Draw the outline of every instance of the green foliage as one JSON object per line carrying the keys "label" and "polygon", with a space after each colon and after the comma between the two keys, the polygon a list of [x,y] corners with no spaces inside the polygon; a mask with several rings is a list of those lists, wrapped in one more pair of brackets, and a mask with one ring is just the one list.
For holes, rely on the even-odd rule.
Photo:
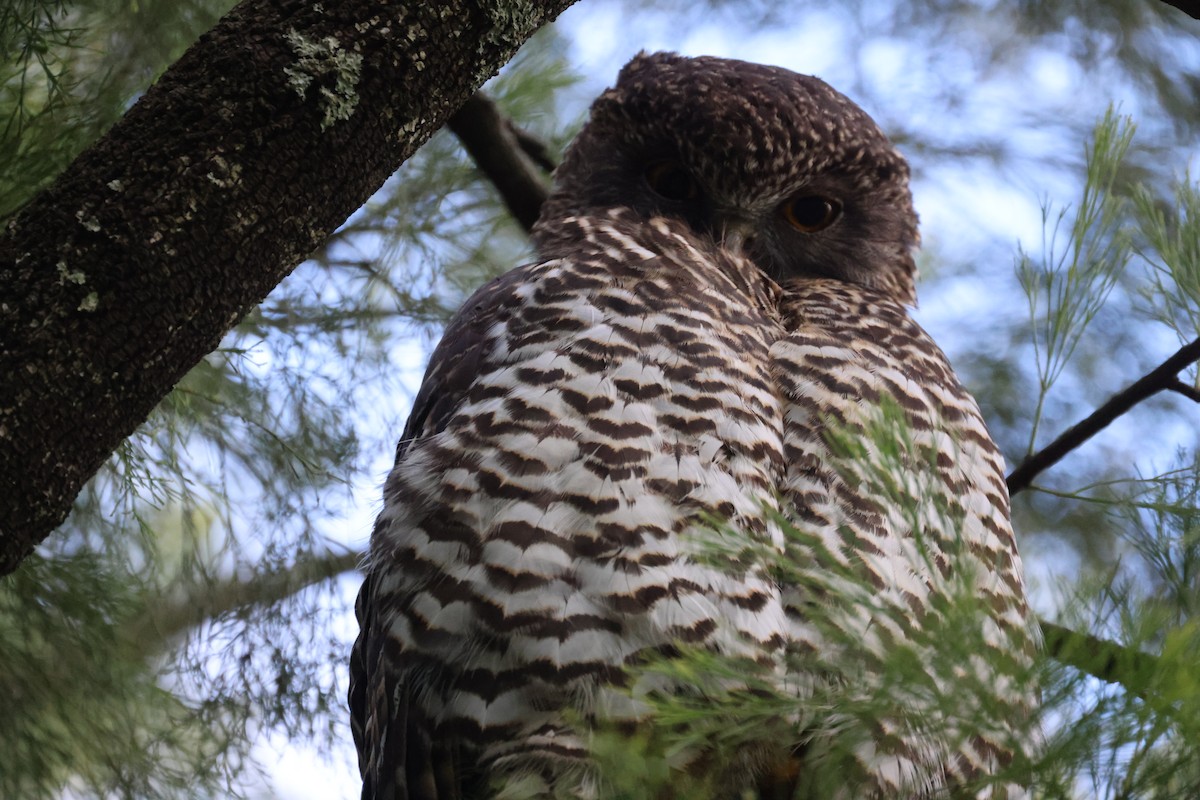
{"label": "green foliage", "polygon": [[[1194,669],[1200,645],[1196,623],[1197,532],[1200,465],[1193,447],[1180,452],[1180,465],[1161,475],[1092,482],[1066,492],[1038,487],[1039,492],[1102,509],[1118,533],[1117,562],[1064,590],[1058,613],[1066,630],[1093,631],[1121,646],[1075,634],[1056,641],[1055,659],[1049,662],[1043,708],[1050,720],[1069,720],[1055,726],[1041,761],[1045,796],[1191,797],[1200,792],[1200,692]],[[1110,113],[1098,126],[1083,197],[1094,199],[1092,220],[1082,233],[1104,232],[1091,263],[1099,266],[1093,278],[1084,275],[1059,305],[1051,301],[1046,340],[1066,342],[1099,311],[1112,286],[1110,264],[1125,263],[1131,252],[1151,267],[1143,292],[1147,317],[1167,324],[1183,339],[1195,336],[1194,243],[1199,235],[1194,189],[1186,179],[1175,187],[1173,199],[1159,197],[1146,183],[1133,186],[1133,208],[1129,210],[1110,192],[1133,133],[1130,124],[1118,125]],[[1064,664],[1076,664],[1111,683],[1106,688]],[[1053,285],[1053,276],[1040,283],[1022,275],[1030,300],[1040,285]],[[1056,373],[1042,369],[1044,394]],[[1074,343],[1062,348],[1068,358]]]}
{"label": "green foliage", "polygon": [[1022,250],[1019,255],[1016,271],[1029,303],[1039,387],[1039,393],[1027,452],[1032,454],[1037,442],[1037,434],[1047,393],[1061,375],[1085,331],[1107,300],[1130,256],[1130,245],[1122,225],[1125,220],[1123,198],[1117,194],[1119,169],[1133,139],[1134,127],[1131,118],[1118,118],[1111,110],[1096,126],[1091,144],[1086,150],[1086,174],[1081,199],[1066,227],[1067,243],[1060,245],[1058,239],[1070,209],[1061,209],[1050,224],[1051,210],[1043,205],[1043,222],[1046,233],[1040,258],[1036,260]]}
{"label": "green foliage", "polygon": [[115,0],[17,0],[0,4],[0,224],[15,212],[36,192],[48,184],[79,152],[115,122],[147,84],[232,5],[233,0],[192,0],[183,4],[172,0],[143,0],[134,4]]}
{"label": "green foliage", "polygon": [[[68,4],[62,0],[17,0],[0,8],[0,79],[0,196],[0,221],[12,213],[29,195],[31,190],[51,177],[62,165],[54,153],[62,144],[61,109],[68,104],[72,83],[67,61],[72,50],[76,48],[78,31],[67,22]],[[19,163],[23,168],[19,173],[12,169]]]}
{"label": "green foliage", "polygon": [[107,568],[88,553],[46,559],[35,555],[0,585],[0,695],[5,697],[4,725],[0,725],[0,797],[54,798],[63,784],[97,795],[115,792],[132,797],[160,796],[223,785],[218,776],[218,756],[232,747],[245,749],[240,730],[227,729],[228,714],[219,705],[190,703],[159,683],[163,665],[138,642],[121,635],[124,626],[146,610],[147,587]]}
{"label": "green foliage", "polygon": [[1154,267],[1152,283],[1145,291],[1149,313],[1175,330],[1183,342],[1200,336],[1200,189],[1187,175],[1174,186],[1171,199],[1161,200],[1145,187],[1140,187],[1134,196],[1139,231],[1145,244],[1138,248],[1138,254]]}
{"label": "green foliage", "polygon": [[[710,565],[760,569],[779,585],[838,602],[815,602],[806,606],[806,618],[832,646],[819,652],[786,652],[772,664],[685,646],[631,668],[631,691],[648,709],[634,734],[613,728],[598,737],[593,746],[610,797],[634,800],[667,797],[728,797],[731,789],[713,776],[734,775],[734,790],[750,791],[751,764],[785,765],[790,752],[804,748],[805,771],[795,797],[830,797],[858,768],[854,751],[888,720],[904,718],[923,736],[950,742],[971,731],[991,730],[996,720],[1019,721],[1021,712],[998,696],[997,686],[1017,695],[1040,688],[1039,709],[1013,731],[1010,742],[1018,757],[1000,779],[1032,780],[1038,798],[1188,798],[1200,793],[1200,685],[1194,668],[1200,655],[1200,630],[1195,615],[1200,557],[1200,461],[1147,480],[1134,495],[1112,500],[1112,511],[1126,522],[1126,539],[1139,557],[1137,573],[1079,588],[1062,608],[1065,624],[1077,630],[1099,630],[1124,646],[1103,651],[1098,641],[1059,642],[1033,662],[1007,658],[988,643],[980,621],[987,612],[969,584],[975,565],[969,559],[951,563],[954,586],[916,626],[906,605],[891,602],[812,535],[778,520],[787,540],[783,548],[747,542],[743,532],[719,528],[702,545]],[[897,413],[884,408],[873,426],[837,431],[846,473],[868,479],[871,494],[902,505],[909,520],[942,518],[953,509],[927,506],[930,495],[916,490],[922,481],[897,481],[895,476],[922,472],[924,461]],[[877,650],[860,631],[863,618],[904,633]],[[1099,658],[1112,683],[1107,687],[1063,662],[1084,662]],[[971,669],[986,654],[987,670]]]}
{"label": "green foliage", "polygon": [[[1200,687],[1194,667],[1200,654],[1200,632],[1196,624],[1196,568],[1200,561],[1197,535],[1200,465],[1192,459],[1166,474],[1139,481],[1130,491],[1100,499],[1121,522],[1131,568],[1116,575],[1100,576],[1075,587],[1061,611],[1063,625],[1076,630],[1094,630],[1124,646],[1124,650],[1104,657],[1102,667],[1114,682],[1105,688],[1064,666],[1047,663],[1053,680],[1048,683],[1044,705],[1048,713],[1071,721],[1056,728],[1042,761],[1057,773],[1059,786],[1077,787],[1076,794],[1050,794],[1046,796],[1159,797],[1194,797],[1200,790]],[[1098,656],[1097,646],[1075,642],[1085,658]]]}

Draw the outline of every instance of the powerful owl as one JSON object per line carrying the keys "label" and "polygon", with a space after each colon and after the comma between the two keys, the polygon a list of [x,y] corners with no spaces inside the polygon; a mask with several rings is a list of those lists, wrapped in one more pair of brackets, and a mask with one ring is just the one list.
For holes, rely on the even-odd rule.
{"label": "powerful owl", "polygon": [[[505,786],[512,796],[605,797],[606,777],[593,766],[589,746],[597,722],[629,733],[648,723],[647,692],[702,693],[678,678],[629,669],[649,659],[702,651],[753,666],[758,694],[768,685],[796,702],[771,729],[795,731],[783,751],[760,744],[724,761],[724,797],[771,785],[774,796],[829,798],[1021,797],[1022,727],[1037,694],[1024,679],[1037,644],[1013,537],[1001,457],[942,352],[905,311],[913,303],[917,228],[904,160],[865,112],[817,78],[739,61],[661,53],[636,56],[591,107],[590,119],[567,152],[533,235],[538,258],[483,286],[460,309],[433,355],[386,484],[357,607],[361,633],[352,653],[350,703],[365,798],[491,798]],[[674,754],[679,769],[695,772],[716,763],[700,752]]]}

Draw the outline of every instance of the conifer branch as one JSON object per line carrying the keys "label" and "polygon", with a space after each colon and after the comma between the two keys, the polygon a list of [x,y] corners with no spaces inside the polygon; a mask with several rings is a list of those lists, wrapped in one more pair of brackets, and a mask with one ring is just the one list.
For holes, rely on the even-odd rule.
{"label": "conifer branch", "polygon": [[1006,478],[1010,496],[1027,488],[1040,473],[1052,466],[1139,403],[1164,390],[1176,391],[1194,400],[1198,399],[1196,391],[1179,380],[1178,376],[1181,371],[1200,359],[1200,338],[1184,346],[1160,365],[1124,390],[1115,395],[1085,419],[1068,429],[1049,445],[1029,457]]}

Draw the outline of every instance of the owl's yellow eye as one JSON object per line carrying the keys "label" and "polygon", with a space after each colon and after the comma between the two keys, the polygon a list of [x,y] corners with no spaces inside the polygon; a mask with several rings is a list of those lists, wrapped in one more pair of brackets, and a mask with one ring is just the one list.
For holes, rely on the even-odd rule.
{"label": "owl's yellow eye", "polygon": [[843,208],[838,201],[815,195],[795,197],[787,202],[782,207],[783,216],[792,227],[803,233],[812,233],[825,229],[838,219]]}
{"label": "owl's yellow eye", "polygon": [[699,194],[699,187],[688,171],[678,162],[667,160],[650,163],[644,174],[648,185],[657,194],[666,199],[674,201],[683,201],[695,199]]}

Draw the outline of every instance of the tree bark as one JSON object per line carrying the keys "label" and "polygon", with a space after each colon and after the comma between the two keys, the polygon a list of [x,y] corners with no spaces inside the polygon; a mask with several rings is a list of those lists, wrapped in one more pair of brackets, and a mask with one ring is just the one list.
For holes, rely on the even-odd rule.
{"label": "tree bark", "polygon": [[495,0],[429,2],[245,0],[190,48],[110,131],[8,224],[0,239],[0,575],[7,574],[66,517],[80,488],[186,372],[217,345],[221,336],[375,191],[536,29],[570,5],[569,0],[535,3]]}

